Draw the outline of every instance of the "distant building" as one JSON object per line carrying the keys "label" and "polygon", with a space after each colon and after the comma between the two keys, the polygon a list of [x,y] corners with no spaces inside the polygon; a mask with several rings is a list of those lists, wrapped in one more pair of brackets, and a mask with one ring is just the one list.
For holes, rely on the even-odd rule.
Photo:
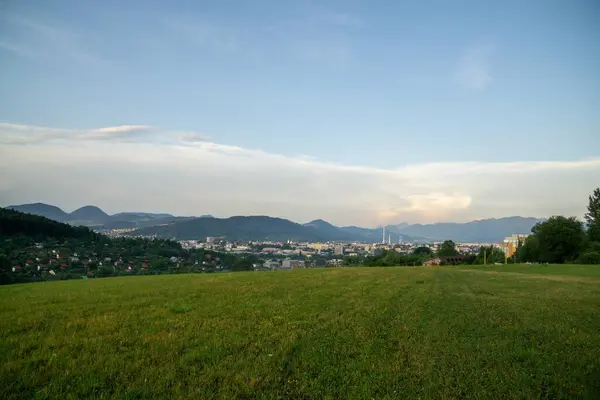
{"label": "distant building", "polygon": [[523,234],[513,234],[513,236],[505,237],[501,246],[504,250],[506,257],[510,257],[514,255],[516,251],[520,244],[524,243],[529,235]]}
{"label": "distant building", "polygon": [[206,242],[208,243],[212,243],[216,240],[214,239],[216,238],[208,236],[206,239]]}
{"label": "distant building", "polygon": [[344,253],[344,248],[343,244],[339,244],[334,247],[334,255],[343,255]]}
{"label": "distant building", "polygon": [[254,271],[265,271],[270,269],[264,266],[265,265],[258,263],[254,263],[253,266]]}
{"label": "distant building", "polygon": [[272,259],[268,259],[270,260],[266,260],[263,264],[263,267],[269,269],[278,269],[280,268],[280,264],[278,260]]}
{"label": "distant building", "polygon": [[291,269],[304,268],[304,262],[300,260],[293,260],[289,258],[283,260],[281,265],[281,269]]}
{"label": "distant building", "polygon": [[467,257],[460,255],[455,256],[440,256],[429,259],[423,262],[423,266],[430,266],[449,265],[453,265],[458,264],[464,261]]}
{"label": "distant building", "polygon": [[440,257],[436,257],[427,260],[423,262],[423,266],[434,266],[442,264],[440,263],[442,262]]}

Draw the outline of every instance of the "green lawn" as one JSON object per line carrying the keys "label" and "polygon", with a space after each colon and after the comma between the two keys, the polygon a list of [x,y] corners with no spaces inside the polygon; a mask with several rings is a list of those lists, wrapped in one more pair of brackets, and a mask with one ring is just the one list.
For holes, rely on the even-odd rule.
{"label": "green lawn", "polygon": [[600,265],[558,265],[536,264],[527,265],[525,264],[507,264],[509,265],[466,266],[460,266],[466,269],[473,269],[489,271],[509,272],[531,274],[552,275],[571,276],[588,277],[600,279]]}
{"label": "green lawn", "polygon": [[388,398],[551,399],[597,398],[600,394],[600,277],[597,266],[496,266],[475,268],[344,268],[248,273],[114,278],[40,283],[0,287],[0,398],[54,398],[58,399],[109,398],[266,398]]}

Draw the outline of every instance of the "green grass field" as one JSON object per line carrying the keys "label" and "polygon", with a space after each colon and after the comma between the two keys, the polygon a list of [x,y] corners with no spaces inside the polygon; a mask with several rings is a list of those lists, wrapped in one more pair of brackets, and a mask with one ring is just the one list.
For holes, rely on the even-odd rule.
{"label": "green grass field", "polygon": [[532,266],[518,265],[468,268],[343,268],[247,273],[137,277],[51,282],[0,287],[0,398],[69,399],[98,398],[227,398],[358,398],[570,399],[600,397],[600,266]]}

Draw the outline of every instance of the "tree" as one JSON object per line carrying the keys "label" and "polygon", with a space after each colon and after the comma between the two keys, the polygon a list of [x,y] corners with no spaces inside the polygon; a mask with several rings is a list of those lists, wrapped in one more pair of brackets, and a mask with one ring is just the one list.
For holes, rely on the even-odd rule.
{"label": "tree", "polygon": [[447,240],[445,241],[444,241],[439,250],[437,254],[439,256],[455,256],[459,254],[459,253],[456,249],[456,244],[451,240]]}
{"label": "tree", "polygon": [[[539,261],[553,263],[561,263],[577,259],[583,247],[585,239],[585,233],[582,222],[573,217],[554,216],[546,221],[535,225],[532,229],[534,235],[537,242]],[[529,238],[524,246],[526,248],[532,238]]]}
{"label": "tree", "polygon": [[13,280],[11,275],[12,269],[10,261],[4,254],[0,253],[0,285],[2,285],[12,283]]}
{"label": "tree", "polygon": [[588,212],[585,215],[585,219],[587,223],[588,232],[588,236],[591,241],[595,241],[600,242],[600,188],[596,188],[593,193],[593,194],[589,196]]}
{"label": "tree", "polygon": [[582,253],[577,262],[584,264],[600,264],[600,242],[592,242]]}
{"label": "tree", "polygon": [[432,250],[428,247],[424,246],[422,246],[415,248],[415,250],[413,251],[413,255],[430,255],[432,254]]}
{"label": "tree", "polygon": [[476,264],[484,264],[484,260],[489,264],[500,262],[504,262],[505,256],[503,251],[497,247],[491,246],[482,246],[478,254],[473,263]]}
{"label": "tree", "polygon": [[517,248],[516,257],[519,262],[538,262],[540,259],[539,241],[535,235],[530,235],[525,242],[525,243]]}

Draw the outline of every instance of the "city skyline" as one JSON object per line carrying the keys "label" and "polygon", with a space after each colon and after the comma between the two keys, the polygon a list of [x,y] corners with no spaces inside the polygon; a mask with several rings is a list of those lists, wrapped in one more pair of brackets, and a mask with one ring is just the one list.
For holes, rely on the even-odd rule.
{"label": "city skyline", "polygon": [[600,162],[600,76],[599,27],[595,23],[600,7],[589,2],[465,2],[460,5],[441,1],[405,4],[385,0],[376,7],[359,0],[286,4],[274,1],[181,3],[107,2],[91,5],[75,1],[6,4],[0,16],[0,121],[0,205],[43,202],[71,210],[87,204],[97,205],[109,213],[124,211],[166,212],[178,215],[266,215],[304,222],[320,218],[337,225],[377,226],[398,223],[460,222],[509,216],[546,217],[556,214],[583,216],[586,198],[597,185]]}

